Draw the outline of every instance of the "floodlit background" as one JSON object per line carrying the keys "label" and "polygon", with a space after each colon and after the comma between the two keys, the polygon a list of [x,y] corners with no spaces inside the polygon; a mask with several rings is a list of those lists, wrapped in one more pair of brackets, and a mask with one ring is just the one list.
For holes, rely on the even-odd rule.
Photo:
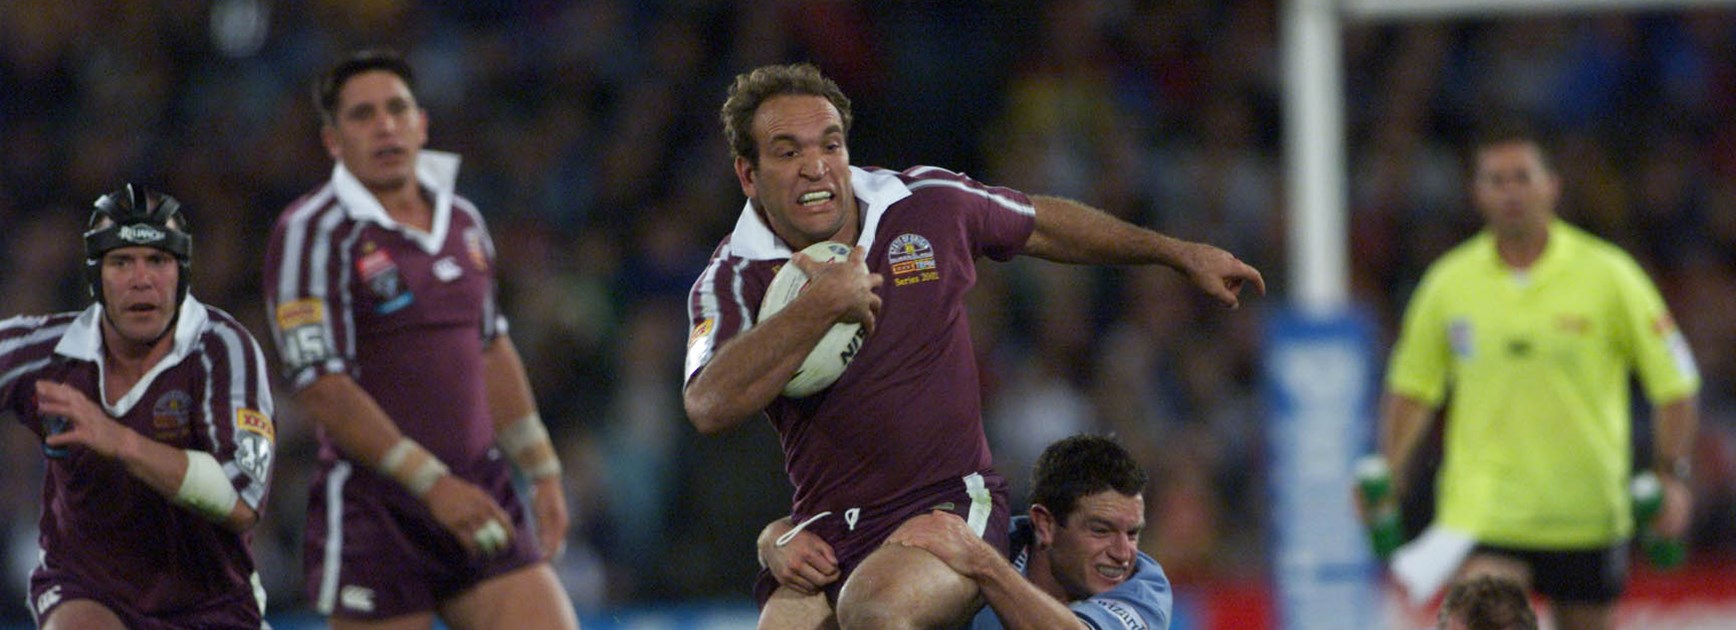
{"label": "floodlit background", "polygon": [[[1019,510],[1031,459],[1050,440],[1081,431],[1115,431],[1153,472],[1143,546],[1164,564],[1178,590],[1179,627],[1259,628],[1271,623],[1262,327],[1288,300],[1279,0],[554,1],[12,0],[0,9],[0,317],[84,307],[79,233],[90,200],[126,181],[144,182],[184,201],[197,237],[194,294],[267,334],[260,291],[262,250],[277,212],[330,176],[309,91],[314,77],[351,48],[386,44],[406,52],[418,72],[417,94],[431,115],[430,147],[464,154],[459,189],[483,210],[499,247],[502,300],[565,464],[575,527],[567,556],[557,566],[588,627],[752,627],[753,535],[789,506],[777,440],[764,422],[705,438],[687,424],[679,402],[687,288],[743,205],[716,114],[732,76],[761,64],[808,59],[837,80],[856,103],[850,145],[855,165],[949,167],[990,183],[1077,198],[1178,237],[1217,243],[1263,270],[1271,291],[1233,312],[1214,305],[1168,270],[1068,268],[1037,261],[985,262],[972,302],[983,391],[987,428],[999,468],[1012,479]],[[1558,132],[1557,165],[1567,184],[1563,216],[1628,249],[1652,272],[1697,354],[1706,383],[1694,481],[1698,505],[1687,572],[1663,576],[1639,568],[1624,617],[1626,628],[1736,624],[1736,362],[1736,42],[1736,11],[1704,8],[1347,23],[1342,34],[1351,297],[1375,322],[1378,367],[1423,266],[1479,226],[1465,202],[1461,144],[1490,115],[1519,113]],[[299,577],[302,518],[316,452],[308,420],[280,396],[278,468],[254,548],[280,628],[310,620]],[[24,428],[1,429],[0,626],[29,624],[22,590],[34,561],[41,451]]]}

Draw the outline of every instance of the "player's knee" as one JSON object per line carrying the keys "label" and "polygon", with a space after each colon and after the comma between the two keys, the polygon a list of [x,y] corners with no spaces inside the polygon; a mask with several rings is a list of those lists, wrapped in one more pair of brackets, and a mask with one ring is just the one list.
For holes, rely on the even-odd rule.
{"label": "player's knee", "polygon": [[909,609],[881,599],[868,599],[848,603],[840,601],[837,612],[837,617],[841,630],[917,630],[918,626],[909,617]]}

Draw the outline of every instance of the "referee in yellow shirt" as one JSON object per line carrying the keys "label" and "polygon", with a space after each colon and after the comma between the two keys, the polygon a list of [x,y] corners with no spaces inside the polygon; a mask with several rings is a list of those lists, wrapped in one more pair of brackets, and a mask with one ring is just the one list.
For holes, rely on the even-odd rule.
{"label": "referee in yellow shirt", "polygon": [[1477,543],[1458,572],[1460,578],[1491,575],[1515,580],[1549,599],[1562,630],[1611,628],[1615,603],[1627,583],[1627,543],[1635,531],[1628,488],[1631,472],[1630,380],[1636,373],[1653,410],[1655,462],[1665,490],[1665,507],[1653,524],[1664,536],[1682,536],[1689,523],[1688,458],[1697,423],[1696,401],[1700,380],[1691,354],[1652,281],[1625,251],[1556,218],[1561,185],[1536,137],[1518,129],[1487,136],[1475,146],[1471,193],[1486,228],[1433,263],[1412,296],[1389,364],[1381,413],[1381,450],[1399,480],[1434,413],[1449,396],[1443,460],[1437,481],[1436,525],[1469,535]]}

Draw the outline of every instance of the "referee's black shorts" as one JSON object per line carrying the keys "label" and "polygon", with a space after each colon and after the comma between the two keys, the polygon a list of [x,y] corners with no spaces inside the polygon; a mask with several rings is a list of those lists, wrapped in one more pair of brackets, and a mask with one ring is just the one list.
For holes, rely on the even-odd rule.
{"label": "referee's black shorts", "polygon": [[1472,553],[1498,556],[1525,563],[1532,571],[1532,589],[1556,603],[1579,604],[1610,604],[1618,600],[1625,589],[1629,572],[1629,546],[1625,542],[1612,547],[1577,550],[1540,550],[1518,549],[1479,543]]}

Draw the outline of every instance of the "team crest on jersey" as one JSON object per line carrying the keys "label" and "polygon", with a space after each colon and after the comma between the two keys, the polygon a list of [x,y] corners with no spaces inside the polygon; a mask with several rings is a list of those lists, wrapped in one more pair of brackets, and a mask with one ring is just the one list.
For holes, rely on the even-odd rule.
{"label": "team crest on jersey", "polygon": [[488,262],[483,243],[482,230],[478,227],[473,226],[466,229],[464,233],[464,241],[470,260],[477,271],[488,271]]}
{"label": "team crest on jersey", "polygon": [[413,300],[413,294],[403,282],[399,269],[386,250],[377,248],[371,241],[363,245],[364,254],[356,263],[358,275],[380,301],[375,307],[376,313],[384,315],[397,311],[409,305]]}
{"label": "team crest on jersey", "polygon": [[1451,321],[1448,326],[1448,338],[1450,346],[1454,354],[1462,359],[1467,359],[1472,356],[1474,345],[1473,333],[1470,321],[1464,318],[1459,318]]}
{"label": "team crest on jersey", "polygon": [[932,245],[926,238],[917,234],[907,233],[895,237],[888,248],[887,258],[895,286],[902,286],[939,279],[939,274]]}
{"label": "team crest on jersey", "polygon": [[159,397],[153,407],[152,420],[153,437],[159,441],[172,441],[186,437],[189,432],[191,411],[194,403],[188,393],[178,390],[172,390]]}

